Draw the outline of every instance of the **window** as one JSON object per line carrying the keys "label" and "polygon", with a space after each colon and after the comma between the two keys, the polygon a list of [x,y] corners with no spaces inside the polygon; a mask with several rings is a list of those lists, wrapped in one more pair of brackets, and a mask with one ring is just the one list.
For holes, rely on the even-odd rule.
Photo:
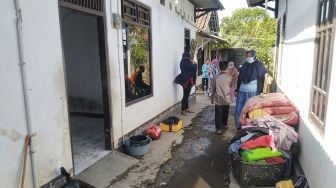
{"label": "window", "polygon": [[310,111],[310,117],[319,128],[324,132],[326,113],[329,86],[330,74],[332,59],[333,43],[334,43],[333,39],[335,26],[333,22],[334,4],[334,0],[319,0],[319,9],[317,25],[316,38],[316,47],[315,62],[313,70],[313,77],[311,98]]}
{"label": "window", "polygon": [[185,38],[184,43],[184,50],[186,51],[190,51],[190,41],[191,43],[190,34],[190,30],[189,29],[185,29],[184,36],[184,40]]}
{"label": "window", "polygon": [[160,0],[161,5],[165,6],[165,0]]}
{"label": "window", "polygon": [[129,0],[123,0],[123,26],[122,33],[123,49],[124,69],[125,87],[126,103],[130,104],[131,102],[135,102],[145,98],[152,95],[152,86],[151,63],[151,29],[150,16],[151,16],[149,8],[135,1]]}

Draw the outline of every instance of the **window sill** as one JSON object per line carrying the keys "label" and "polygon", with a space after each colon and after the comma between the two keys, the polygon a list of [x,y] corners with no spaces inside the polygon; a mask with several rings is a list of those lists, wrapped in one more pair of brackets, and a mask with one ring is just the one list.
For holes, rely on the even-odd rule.
{"label": "window sill", "polygon": [[151,94],[146,96],[145,96],[131,101],[126,103],[126,105],[124,106],[128,107],[134,104],[138,103],[142,101],[150,98],[153,97],[153,94]]}

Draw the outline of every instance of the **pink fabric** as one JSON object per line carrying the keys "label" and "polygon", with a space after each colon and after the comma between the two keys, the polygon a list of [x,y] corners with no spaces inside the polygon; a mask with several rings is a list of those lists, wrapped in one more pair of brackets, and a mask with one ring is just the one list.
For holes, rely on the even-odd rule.
{"label": "pink fabric", "polygon": [[298,134],[294,129],[294,128],[285,124],[281,121],[272,116],[268,115],[265,116],[261,117],[260,117],[253,121],[253,123],[252,123],[254,126],[268,128],[269,130],[269,135],[271,135],[273,139],[272,138],[272,143],[271,147],[274,149],[290,150],[290,148],[293,142],[297,142],[298,138]]}
{"label": "pink fabric", "polygon": [[213,59],[211,62],[211,64],[213,64],[217,66],[219,66],[219,60],[217,59]]}
{"label": "pink fabric", "polygon": [[272,136],[270,135],[263,135],[265,136],[261,136],[253,140],[248,141],[244,143],[239,147],[242,149],[252,149],[262,147],[270,147],[272,144]]}
{"label": "pink fabric", "polygon": [[[276,117],[280,118],[285,123],[289,125],[297,125],[299,121],[299,118],[297,113],[297,109],[295,106],[284,94],[280,93],[271,93],[267,94],[264,94],[253,97],[249,99],[248,99],[243,108],[240,115],[240,122],[243,126],[251,123],[251,120],[249,119],[247,114],[252,111],[257,109],[261,109],[266,111],[269,114]],[[282,115],[285,114],[287,115]]]}
{"label": "pink fabric", "polygon": [[293,126],[298,125],[299,121],[299,117],[298,113],[297,113],[294,111],[288,114],[284,114],[272,115],[272,116],[286,124],[289,125]]}

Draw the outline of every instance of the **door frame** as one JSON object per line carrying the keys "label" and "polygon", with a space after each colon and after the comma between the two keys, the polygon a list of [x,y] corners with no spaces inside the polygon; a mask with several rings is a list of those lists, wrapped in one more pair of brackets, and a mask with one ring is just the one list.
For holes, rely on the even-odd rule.
{"label": "door frame", "polygon": [[[108,49],[107,36],[107,32],[105,10],[105,0],[101,0],[103,8],[102,12],[94,11],[86,8],[82,8],[77,6],[70,3],[66,3],[60,0],[58,0],[58,8],[60,13],[61,8],[65,8],[80,12],[81,13],[88,14],[97,18],[98,45],[99,54],[100,58],[100,68],[101,76],[100,74],[102,85],[102,92],[104,120],[104,133],[105,141],[104,146],[105,144],[105,150],[112,150],[113,146],[113,132],[111,124],[112,120],[111,110],[110,108],[112,104],[110,98],[110,85],[109,62]],[[66,96],[68,96],[67,86],[66,71],[65,61],[64,56],[63,39],[61,21],[60,24],[60,29],[62,49],[63,64],[65,84],[65,88]],[[67,100],[68,117],[70,117],[69,107],[68,102],[68,97]],[[74,158],[72,153],[72,161],[74,165]],[[59,20],[61,20],[61,16],[59,13]],[[71,151],[73,147],[71,140]],[[70,128],[70,120],[69,122],[69,130]],[[71,139],[71,133],[70,136]]]}

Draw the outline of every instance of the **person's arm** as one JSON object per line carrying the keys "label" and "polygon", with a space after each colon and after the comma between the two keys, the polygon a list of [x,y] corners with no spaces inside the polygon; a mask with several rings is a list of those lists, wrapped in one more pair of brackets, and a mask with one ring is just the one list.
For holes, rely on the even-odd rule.
{"label": "person's arm", "polygon": [[214,78],[212,79],[211,80],[211,90],[212,90],[210,98],[211,98],[211,103],[212,105],[214,101],[214,97],[216,90],[216,79]]}
{"label": "person's arm", "polygon": [[257,93],[258,95],[262,93],[263,93],[264,83],[265,79],[265,75],[261,76],[263,77],[258,78],[257,83],[258,84],[257,87]]}
{"label": "person's arm", "polygon": [[236,89],[235,92],[238,93],[239,91],[240,86],[241,84],[241,80],[239,75],[238,78]]}

